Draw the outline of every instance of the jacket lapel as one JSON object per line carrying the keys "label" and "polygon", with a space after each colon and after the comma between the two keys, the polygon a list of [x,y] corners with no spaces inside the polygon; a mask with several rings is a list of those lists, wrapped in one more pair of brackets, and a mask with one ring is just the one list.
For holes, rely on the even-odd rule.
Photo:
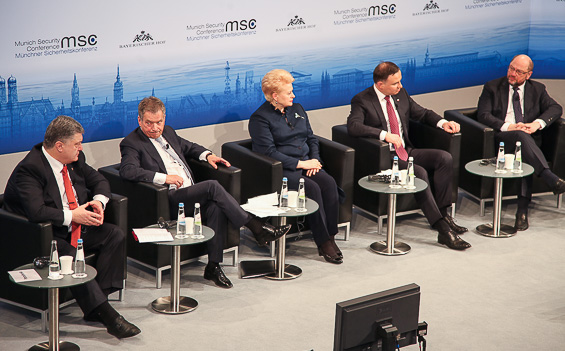
{"label": "jacket lapel", "polygon": [[165,173],[166,175],[166,169],[164,164],[159,154],[154,145],[138,126],[137,130],[137,134],[140,139],[141,144],[149,156],[158,164],[159,170],[161,173]]}
{"label": "jacket lapel", "polygon": [[376,114],[378,118],[383,130],[387,130],[387,122],[379,100],[378,96],[374,90],[374,86],[370,88],[369,93],[370,98],[369,99],[371,102],[376,112]]}
{"label": "jacket lapel", "polygon": [[41,161],[44,169],[44,173],[46,178],[46,192],[48,196],[52,198],[57,208],[61,210],[63,209],[62,199],[59,190],[53,171],[47,159],[43,154],[40,148],[39,152]]}

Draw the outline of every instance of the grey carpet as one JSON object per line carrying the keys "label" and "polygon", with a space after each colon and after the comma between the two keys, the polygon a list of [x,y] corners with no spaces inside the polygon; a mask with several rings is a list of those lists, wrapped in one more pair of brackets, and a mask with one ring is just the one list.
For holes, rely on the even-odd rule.
{"label": "grey carpet", "polygon": [[[205,262],[192,263],[182,269],[181,294],[198,299],[199,307],[193,312],[176,316],[154,313],[148,305],[159,296],[169,295],[170,275],[165,274],[162,290],[155,289],[153,274],[130,265],[125,301],[112,303],[119,312],[142,329],[142,335],[129,339],[118,341],[97,324],[84,322],[79,308],[74,304],[61,310],[60,327],[62,340],[75,342],[84,350],[289,350],[333,350],[335,303],[414,282],[421,287],[420,319],[429,323],[428,350],[565,350],[565,209],[557,210],[554,196],[536,197],[530,215],[530,229],[511,238],[493,239],[470,232],[462,236],[474,246],[465,252],[455,252],[437,244],[435,232],[429,228],[422,215],[401,216],[397,221],[397,239],[410,244],[413,250],[405,256],[385,257],[368,251],[369,243],[385,238],[376,234],[376,222],[359,215],[355,217],[349,242],[337,242],[345,255],[345,263],[338,266],[327,263],[319,257],[312,239],[307,236],[298,241],[288,239],[287,262],[303,268],[303,276],[291,281],[274,281],[263,279],[239,279],[237,267],[225,267],[225,271],[234,284],[234,289],[222,290],[202,278]],[[0,302],[0,350],[24,350],[47,339],[48,335],[41,332],[38,315]],[[459,224],[472,228],[492,219],[492,207],[487,207],[486,217],[478,217],[478,204],[461,195],[456,217]],[[269,257],[266,250],[257,248],[248,235],[244,235],[240,251],[240,259],[259,259]],[[511,200],[503,203],[503,223],[513,224],[516,206]],[[419,350],[414,344],[404,350]]]}

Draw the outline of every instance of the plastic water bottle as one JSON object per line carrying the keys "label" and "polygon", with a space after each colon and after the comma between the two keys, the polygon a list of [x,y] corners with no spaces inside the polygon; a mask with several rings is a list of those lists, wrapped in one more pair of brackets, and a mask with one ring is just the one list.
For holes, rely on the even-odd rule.
{"label": "plastic water bottle", "polygon": [[504,142],[500,142],[499,147],[495,172],[498,173],[506,173],[505,166],[504,147]]}
{"label": "plastic water bottle", "polygon": [[398,157],[394,156],[392,168],[391,178],[391,182],[389,186],[392,188],[401,188],[400,181],[400,174],[398,162]]}
{"label": "plastic water bottle", "polygon": [[74,273],[72,276],[74,278],[83,278],[87,276],[86,271],[86,266],[84,252],[83,243],[83,239],[78,239],[77,246],[77,248],[75,260]]}
{"label": "plastic water bottle", "polygon": [[202,233],[202,227],[201,210],[200,205],[199,203],[195,203],[194,208],[194,220],[193,233],[191,236],[192,239],[202,239],[205,237]]}
{"label": "plastic water bottle", "polygon": [[49,266],[49,271],[48,278],[53,279],[59,279],[63,277],[60,271],[60,265],[57,247],[57,244],[55,240],[52,240],[51,244],[51,248]]}
{"label": "plastic water bottle", "polygon": [[305,184],[304,179],[300,178],[299,182],[298,195],[298,202],[296,210],[298,212],[307,212],[306,205]]}
{"label": "plastic water bottle", "polygon": [[406,182],[405,188],[408,189],[415,189],[415,178],[414,167],[413,158],[411,155],[408,159],[407,177]]}
{"label": "plastic water bottle", "polygon": [[523,173],[522,164],[522,163],[521,142],[517,140],[516,144],[514,162],[514,166],[512,172],[517,173]]}
{"label": "plastic water bottle", "polygon": [[279,209],[284,211],[288,211],[289,210],[288,203],[288,181],[286,177],[283,177],[281,191],[280,196]]}
{"label": "plastic water bottle", "polygon": [[177,233],[174,237],[178,239],[184,239],[189,237],[186,233],[186,229],[185,210],[184,203],[180,202],[179,205],[177,220]]}

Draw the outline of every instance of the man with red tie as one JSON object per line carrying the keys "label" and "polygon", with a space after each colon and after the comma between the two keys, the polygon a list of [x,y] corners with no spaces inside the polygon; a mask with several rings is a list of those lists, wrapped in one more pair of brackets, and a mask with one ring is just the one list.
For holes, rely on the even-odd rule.
{"label": "man with red tie", "polygon": [[[347,121],[348,135],[355,137],[373,137],[389,143],[391,152],[390,157],[398,156],[400,168],[406,168],[409,155],[414,158],[415,170],[415,175],[433,187],[428,186],[426,190],[415,194],[416,199],[429,223],[438,233],[438,242],[456,250],[464,250],[472,246],[458,236],[468,230],[456,224],[453,218],[448,214],[448,208],[451,204],[453,161],[451,155],[446,151],[434,149],[417,149],[412,146],[408,136],[409,120],[413,120],[440,128],[449,133],[458,133],[461,127],[455,122],[443,119],[436,113],[420,106],[411,98],[401,84],[402,75],[398,66],[391,62],[382,62],[375,69],[373,73],[374,85],[357,94],[351,101],[351,111]],[[427,174],[432,174],[431,179]]]}
{"label": "man with red tie", "polygon": [[104,222],[104,209],[111,195],[108,181],[99,173],[87,164],[82,149],[82,144],[84,129],[76,120],[66,116],[58,116],[47,127],[43,143],[37,144],[16,167],[9,179],[4,194],[4,209],[24,216],[33,222],[51,222],[59,254],[75,256],[77,240],[82,237],[86,251],[96,251],[98,255],[96,265],[97,273],[96,280],[71,288],[73,295],[84,314],[85,320],[103,322],[109,333],[119,338],[131,337],[140,333],[139,328],[125,320],[108,302],[108,295],[123,288],[125,235],[117,226]]}

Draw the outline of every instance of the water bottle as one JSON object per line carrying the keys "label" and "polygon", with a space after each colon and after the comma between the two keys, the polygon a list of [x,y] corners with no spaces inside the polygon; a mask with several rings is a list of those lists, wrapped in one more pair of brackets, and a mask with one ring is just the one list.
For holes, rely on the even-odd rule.
{"label": "water bottle", "polygon": [[407,177],[406,182],[405,188],[408,189],[415,189],[415,178],[414,167],[413,158],[411,155],[408,159]]}
{"label": "water bottle", "polygon": [[52,240],[51,244],[51,248],[49,266],[49,271],[48,278],[51,279],[59,279],[63,277],[63,276],[60,271],[60,264],[58,255],[57,244],[55,240]]}
{"label": "water bottle", "polygon": [[504,142],[500,142],[499,149],[497,157],[497,160],[495,172],[498,173],[506,173],[505,166],[504,147]]}
{"label": "water bottle", "polygon": [[199,203],[195,203],[194,208],[194,220],[193,233],[191,237],[193,239],[202,239],[205,237],[202,233],[202,227],[201,210],[200,205]]}
{"label": "water bottle", "polygon": [[74,278],[83,278],[87,276],[86,271],[86,266],[84,252],[83,243],[83,239],[78,239],[77,246],[75,261],[74,274],[71,276]]}
{"label": "water bottle", "polygon": [[517,140],[516,144],[514,162],[513,172],[516,173],[521,173],[523,172],[522,165],[521,143],[522,142],[518,141]]}
{"label": "water bottle", "polygon": [[302,179],[301,177],[299,181],[298,196],[298,202],[296,210],[298,212],[307,212],[306,205],[305,185],[303,177]]}
{"label": "water bottle", "polygon": [[180,202],[179,205],[177,220],[177,233],[174,237],[178,239],[184,239],[189,237],[186,233],[186,229],[185,210],[184,203]]}
{"label": "water bottle", "polygon": [[398,162],[398,157],[394,156],[392,168],[390,187],[393,188],[401,188],[400,181],[400,174]]}
{"label": "water bottle", "polygon": [[281,191],[280,197],[279,208],[280,210],[287,211],[289,210],[288,203],[288,181],[286,177],[283,177]]}

